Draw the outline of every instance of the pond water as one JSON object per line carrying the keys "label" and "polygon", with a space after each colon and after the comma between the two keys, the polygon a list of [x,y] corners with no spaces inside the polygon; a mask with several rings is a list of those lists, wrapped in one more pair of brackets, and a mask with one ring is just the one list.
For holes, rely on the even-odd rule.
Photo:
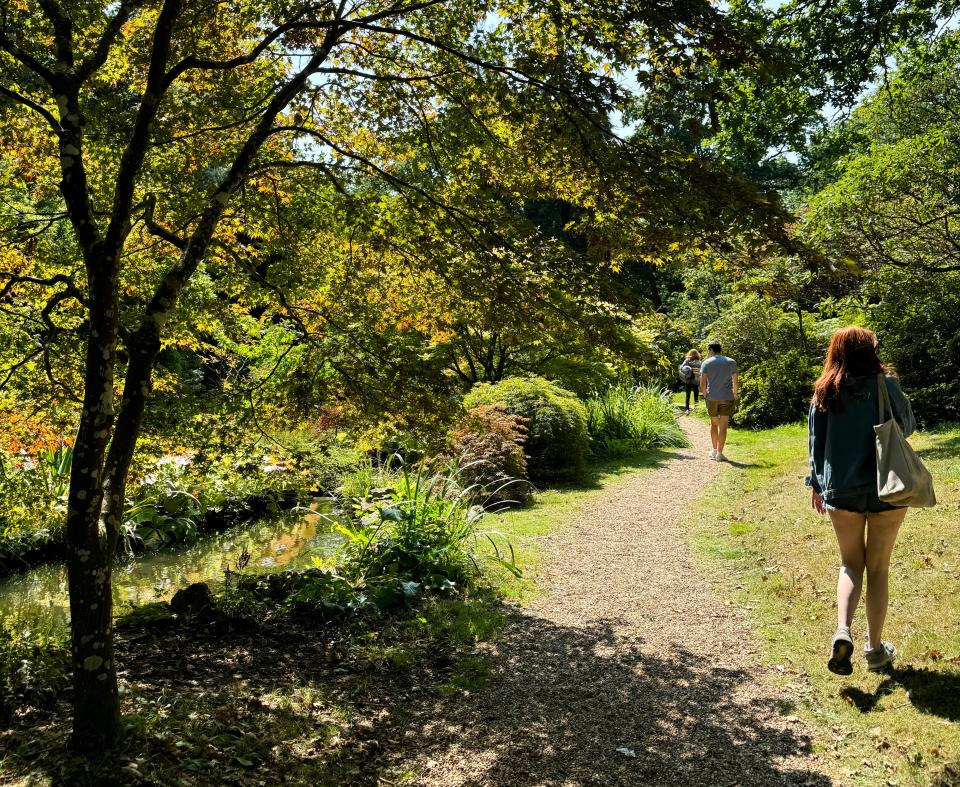
{"label": "pond water", "polygon": [[[315,558],[329,554],[342,542],[342,537],[332,530],[332,501],[318,498],[309,506],[273,517],[239,525],[219,533],[208,535],[188,545],[146,552],[128,560],[120,559],[113,570],[113,589],[115,609],[119,614],[134,605],[170,599],[179,589],[194,582],[205,581],[214,586],[222,583],[225,569],[236,570],[238,560],[245,550],[251,557],[244,573],[264,573],[291,568],[309,567]],[[50,563],[0,580],[0,620],[32,627],[66,627],[69,622],[69,603],[65,566]]]}

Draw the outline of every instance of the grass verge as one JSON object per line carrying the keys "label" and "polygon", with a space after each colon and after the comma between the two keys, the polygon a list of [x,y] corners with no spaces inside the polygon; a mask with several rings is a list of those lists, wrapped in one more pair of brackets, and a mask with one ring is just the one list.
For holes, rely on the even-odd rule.
{"label": "grass verge", "polygon": [[[838,560],[831,524],[813,512],[802,480],[806,473],[806,429],[799,425],[758,432],[734,432],[727,454],[734,461],[690,511],[690,536],[708,571],[737,603],[749,610],[766,660],[780,671],[785,710],[805,717],[820,732],[818,747],[838,783],[848,785],[960,785],[960,545],[960,427],[916,436],[912,441],[934,474],[940,505],[934,509],[910,511],[902,529],[891,567],[891,606],[883,637],[895,641],[900,653],[897,669],[888,675],[867,674],[860,660],[850,678],[837,677],[826,670],[827,649],[835,626],[835,591]],[[865,625],[862,604],[853,625],[854,638],[862,642]]]}

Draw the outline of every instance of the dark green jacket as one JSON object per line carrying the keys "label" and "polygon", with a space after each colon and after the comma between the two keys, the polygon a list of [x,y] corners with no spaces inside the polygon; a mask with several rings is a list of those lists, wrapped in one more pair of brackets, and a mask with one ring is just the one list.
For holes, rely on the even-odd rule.
{"label": "dark green jacket", "polygon": [[[839,409],[821,412],[811,405],[808,422],[810,474],[806,480],[807,484],[829,501],[876,491],[877,487],[874,425],[879,423],[877,376],[852,380],[842,388]],[[912,434],[916,426],[910,403],[902,391],[896,378],[888,375],[886,381],[893,413],[905,436]]]}

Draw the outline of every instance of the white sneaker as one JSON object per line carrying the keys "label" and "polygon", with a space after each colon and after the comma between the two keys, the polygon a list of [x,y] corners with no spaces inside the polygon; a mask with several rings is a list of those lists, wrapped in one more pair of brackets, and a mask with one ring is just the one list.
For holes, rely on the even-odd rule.
{"label": "white sneaker", "polygon": [[717,452],[715,458],[716,461],[721,462],[727,461],[725,455],[719,452]]}
{"label": "white sneaker", "polygon": [[871,650],[865,650],[865,655],[868,671],[875,672],[883,671],[891,666],[897,654],[896,648],[889,641],[881,641],[880,645]]}
{"label": "white sneaker", "polygon": [[715,460],[717,458],[718,454],[717,450],[715,448],[711,448],[710,452],[709,457],[711,460]]}

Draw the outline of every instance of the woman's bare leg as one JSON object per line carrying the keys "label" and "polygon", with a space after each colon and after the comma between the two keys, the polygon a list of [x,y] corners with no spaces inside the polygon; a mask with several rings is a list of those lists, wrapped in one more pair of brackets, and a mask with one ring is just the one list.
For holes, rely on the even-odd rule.
{"label": "woman's bare leg", "polygon": [[862,514],[839,510],[827,509],[834,527],[841,556],[841,564],[837,588],[837,626],[849,628],[861,595],[866,558],[865,534],[866,516]]}
{"label": "woman's bare leg", "polygon": [[867,586],[866,607],[868,627],[867,650],[877,647],[880,643],[888,606],[888,584],[890,559],[900,527],[904,519],[907,509],[900,508],[889,511],[867,514],[866,559]]}

